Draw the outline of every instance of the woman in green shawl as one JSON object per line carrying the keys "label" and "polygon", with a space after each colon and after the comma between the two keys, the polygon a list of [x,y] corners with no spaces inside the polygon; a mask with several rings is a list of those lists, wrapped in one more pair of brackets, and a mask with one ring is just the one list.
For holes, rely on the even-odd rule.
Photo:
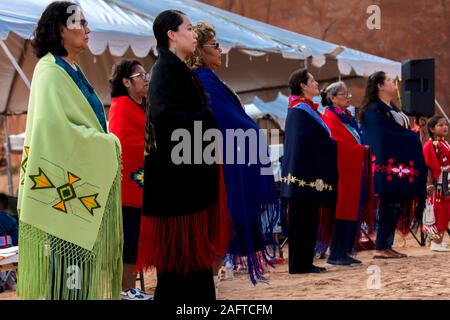
{"label": "woman in green shawl", "polygon": [[34,71],[30,94],[18,201],[19,219],[19,242],[20,254],[19,261],[18,296],[23,299],[116,299],[120,298],[122,270],[122,248],[123,244],[120,189],[120,144],[117,138],[107,132],[106,121],[103,105],[76,62],[76,57],[88,48],[89,30],[84,16],[76,4],[69,2],[53,2],[44,11],[37,25],[32,43],[39,61]]}

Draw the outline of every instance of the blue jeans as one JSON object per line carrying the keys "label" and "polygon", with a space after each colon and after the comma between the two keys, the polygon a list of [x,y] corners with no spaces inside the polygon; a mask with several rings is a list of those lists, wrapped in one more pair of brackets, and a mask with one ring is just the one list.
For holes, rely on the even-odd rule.
{"label": "blue jeans", "polygon": [[380,197],[380,202],[378,218],[378,226],[376,242],[376,250],[384,250],[391,249],[394,241],[395,233],[397,225],[405,205],[405,201],[402,198],[382,196],[384,197]]}

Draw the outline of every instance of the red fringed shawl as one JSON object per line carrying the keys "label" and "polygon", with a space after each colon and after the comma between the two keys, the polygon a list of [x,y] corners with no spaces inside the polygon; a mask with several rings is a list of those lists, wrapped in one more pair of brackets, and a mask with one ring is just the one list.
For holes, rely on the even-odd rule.
{"label": "red fringed shawl", "polygon": [[227,208],[226,193],[223,176],[222,167],[219,168],[219,200],[207,209],[196,213],[180,216],[142,216],[138,257],[136,266],[136,270],[145,270],[154,265],[158,271],[169,272],[176,272],[185,274],[194,271],[212,268],[213,262],[224,256],[231,236],[231,220]]}
{"label": "red fringed shawl", "polygon": [[[373,181],[371,152],[368,146],[361,145],[338,117],[327,108],[322,117],[322,118],[330,130],[333,139],[337,142],[338,156],[338,171],[339,177],[337,191],[337,199],[335,217],[336,219],[352,221],[358,221],[358,215],[361,203],[362,182],[367,193],[367,198],[363,205],[363,215],[360,223],[366,223],[368,227],[367,236],[373,232],[375,218],[374,205]],[[321,226],[319,232],[323,237],[330,234],[332,229],[329,225],[328,212],[321,210]],[[360,248],[359,242],[361,238],[362,234],[358,233],[356,240],[355,247]]]}
{"label": "red fringed shawl", "polygon": [[344,125],[340,119],[332,112],[326,109],[322,117],[330,130],[333,138],[337,143],[338,155],[338,173],[339,177],[337,191],[337,196],[336,211],[335,215],[336,219],[353,221],[357,221],[360,204],[361,184],[365,151],[365,147],[359,143]]}

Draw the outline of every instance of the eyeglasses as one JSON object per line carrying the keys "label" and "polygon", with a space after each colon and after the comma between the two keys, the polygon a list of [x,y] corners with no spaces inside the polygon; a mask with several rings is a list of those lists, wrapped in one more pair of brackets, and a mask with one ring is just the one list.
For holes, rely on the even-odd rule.
{"label": "eyeglasses", "polygon": [[148,73],[144,72],[141,72],[134,74],[128,77],[130,78],[139,77],[145,81],[148,81],[150,79],[150,75]]}
{"label": "eyeglasses", "polygon": [[339,93],[335,95],[338,96],[343,96],[347,98],[352,98],[352,94],[350,93]]}
{"label": "eyeglasses", "polygon": [[215,42],[211,44],[206,44],[202,46],[205,47],[212,47],[216,49],[219,49],[220,48],[220,44],[219,42]]}

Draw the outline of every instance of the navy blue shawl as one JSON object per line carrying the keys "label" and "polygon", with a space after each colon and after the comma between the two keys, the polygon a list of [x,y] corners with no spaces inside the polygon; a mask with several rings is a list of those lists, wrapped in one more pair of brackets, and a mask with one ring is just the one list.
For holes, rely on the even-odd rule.
{"label": "navy blue shawl", "polygon": [[373,152],[374,186],[375,193],[381,195],[387,195],[401,197],[414,197],[421,196],[425,190],[427,170],[423,156],[421,143],[418,136],[412,131],[403,127],[396,122],[390,113],[391,108],[380,100],[376,100],[369,105],[363,115],[362,130],[363,136],[367,144],[369,144]]}
{"label": "navy blue shawl", "polygon": [[286,120],[285,133],[284,154],[282,162],[282,181],[281,196],[287,198],[296,198],[314,202],[320,205],[331,208],[335,206],[338,176],[337,169],[337,146],[335,141],[330,137],[330,133],[326,126],[319,121],[319,115],[315,116],[316,111],[313,110],[308,106],[301,103],[289,109]]}
{"label": "navy blue shawl", "polygon": [[[277,221],[279,213],[279,200],[277,196],[273,175],[261,175],[261,168],[270,168],[270,163],[264,165],[258,155],[256,163],[249,164],[249,147],[248,140],[245,144],[245,154],[246,164],[238,164],[236,145],[235,146],[234,164],[226,163],[227,155],[226,144],[232,142],[227,140],[226,129],[241,129],[245,131],[252,128],[258,133],[259,127],[245,112],[239,99],[233,91],[223,83],[211,69],[203,68],[195,71],[201,80],[202,85],[209,98],[209,105],[215,114],[218,126],[224,138],[223,143],[224,174],[229,211],[233,222],[234,234],[228,252],[235,259],[245,257],[250,276],[253,282],[258,278],[262,278],[261,267],[262,260],[267,258],[265,250],[266,245],[265,236],[272,233],[273,228]],[[262,230],[261,220],[262,214],[266,214],[269,221],[268,229]],[[261,147],[267,150],[267,143],[258,139],[258,154]]]}

